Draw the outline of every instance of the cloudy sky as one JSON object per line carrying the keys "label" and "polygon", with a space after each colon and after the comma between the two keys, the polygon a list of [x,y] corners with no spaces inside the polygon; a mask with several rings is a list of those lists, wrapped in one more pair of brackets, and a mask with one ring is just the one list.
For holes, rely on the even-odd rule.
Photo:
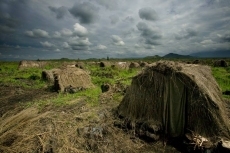
{"label": "cloudy sky", "polygon": [[230,0],[0,0],[0,59],[7,58],[30,59],[40,59],[69,58],[73,59],[100,58],[112,57],[116,58],[153,56],[154,55],[164,55],[171,52],[181,54],[190,54],[196,52],[219,51],[230,50]]}

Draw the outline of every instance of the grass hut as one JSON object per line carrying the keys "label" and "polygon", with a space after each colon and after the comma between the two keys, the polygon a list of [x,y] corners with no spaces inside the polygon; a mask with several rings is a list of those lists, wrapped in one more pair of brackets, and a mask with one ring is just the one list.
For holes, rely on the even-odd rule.
{"label": "grass hut", "polygon": [[66,68],[56,72],[54,75],[54,88],[56,91],[60,91],[62,92],[67,88],[71,86],[71,87],[78,88],[80,87],[85,89],[88,88],[93,87],[93,85],[91,81],[91,79],[87,72],[79,68],[74,67],[72,68],[68,67]]}
{"label": "grass hut", "polygon": [[135,62],[131,62],[129,66],[130,69],[135,68],[136,68],[140,67],[139,63]]}
{"label": "grass hut", "polygon": [[18,69],[33,68],[40,68],[46,65],[47,63],[48,62],[40,61],[31,61],[23,60],[19,62],[19,64]]}
{"label": "grass hut", "polygon": [[142,72],[133,78],[131,85],[127,90],[126,94],[123,99],[118,108],[118,113],[120,116],[133,123],[147,123],[159,127],[163,134],[172,137],[184,136],[186,129],[192,130],[192,131],[206,137],[219,136],[223,136],[230,137],[229,128],[229,120],[227,116],[225,102],[223,101],[221,91],[217,83],[211,73],[210,67],[201,65],[185,64],[168,61],[160,61],[151,65]]}
{"label": "grass hut", "polygon": [[54,83],[54,74],[59,71],[61,70],[59,69],[53,69],[49,70],[43,70],[42,73],[42,79],[49,82]]}
{"label": "grass hut", "polygon": [[99,66],[103,68],[106,67],[111,67],[111,63],[106,61],[103,61],[99,63]]}
{"label": "grass hut", "polygon": [[228,67],[228,63],[224,60],[218,60],[214,61],[214,64],[212,64],[216,67]]}

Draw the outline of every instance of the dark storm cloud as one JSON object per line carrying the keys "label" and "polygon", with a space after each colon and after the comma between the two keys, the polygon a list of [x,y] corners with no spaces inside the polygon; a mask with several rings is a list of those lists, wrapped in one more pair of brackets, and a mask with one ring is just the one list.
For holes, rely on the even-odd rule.
{"label": "dark storm cloud", "polygon": [[11,33],[15,31],[15,29],[4,25],[0,25],[0,33]]}
{"label": "dark storm cloud", "polygon": [[62,6],[58,8],[50,6],[49,5],[49,9],[56,14],[56,17],[57,19],[61,19],[66,15],[68,11],[66,7]]}
{"label": "dark storm cloud", "polygon": [[69,12],[75,17],[78,18],[81,23],[83,23],[88,24],[93,23],[98,19],[99,15],[98,16],[99,9],[96,7],[91,3],[87,2],[82,2],[84,3],[75,3],[75,4],[70,10],[69,8]]}
{"label": "dark storm cloud", "polygon": [[138,30],[141,32],[141,36],[145,39],[145,43],[147,44],[154,45],[159,45],[161,44],[157,41],[162,38],[162,36],[158,29],[155,27],[148,26],[147,24],[143,22],[139,22],[137,25]]}
{"label": "dark storm cloud", "polygon": [[230,31],[226,33],[222,36],[221,35],[221,40],[224,42],[230,42]]}
{"label": "dark storm cloud", "polygon": [[142,19],[153,21],[157,20],[158,17],[157,14],[154,9],[153,9],[149,7],[146,7],[139,10],[139,17]]}
{"label": "dark storm cloud", "polygon": [[188,39],[192,37],[194,37],[198,35],[197,31],[191,28],[186,28],[188,29],[184,29],[179,32],[180,33],[175,34],[175,38],[178,40],[184,39]]}

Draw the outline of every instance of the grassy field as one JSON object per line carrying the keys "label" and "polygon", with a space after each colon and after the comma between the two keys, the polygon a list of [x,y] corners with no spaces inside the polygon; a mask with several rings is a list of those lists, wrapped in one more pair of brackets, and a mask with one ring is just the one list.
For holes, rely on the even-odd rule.
{"label": "grassy field", "polygon": [[[119,81],[121,83],[125,85],[130,85],[132,77],[136,75],[141,70],[140,68],[136,69],[120,69],[108,67],[102,68],[98,66],[94,65],[86,65],[86,70],[90,72],[91,78],[93,83],[96,87],[94,89],[90,89],[80,92],[77,94],[60,94],[56,99],[48,100],[48,103],[52,102],[56,104],[63,104],[63,101],[67,101],[75,98],[83,96],[87,97],[87,101],[91,103],[97,103],[98,99],[98,95],[100,94],[100,86],[104,83],[114,84]],[[61,65],[63,61],[57,62],[59,61],[52,61],[43,68],[30,68],[19,70],[18,67],[18,62],[0,62],[0,85],[17,86],[29,89],[41,89],[47,86],[47,82],[41,79],[41,73],[43,69],[50,69],[55,68]],[[212,67],[213,75],[218,83],[223,92],[226,91],[230,91],[230,67],[222,68],[224,67]],[[223,97],[230,99],[230,96],[225,96]],[[210,60],[206,60],[206,63],[210,63]],[[43,101],[39,103],[44,103]]]}
{"label": "grassy field", "polygon": [[[39,152],[61,152],[130,152],[138,153],[139,152],[181,152],[171,145],[163,146],[161,141],[151,143],[147,143],[140,139],[135,138],[135,130],[122,131],[124,129],[117,128],[113,125],[119,120],[114,115],[114,110],[119,104],[123,98],[124,94],[120,92],[110,94],[110,92],[102,93],[101,88],[101,84],[108,83],[113,86],[119,83],[125,86],[131,85],[132,77],[142,71],[142,68],[130,69],[121,69],[109,67],[102,68],[97,65],[86,64],[84,69],[90,73],[92,82],[95,87],[78,92],[74,94],[66,93],[59,93],[52,91],[52,85],[41,78],[42,69],[50,69],[59,67],[67,61],[51,61],[44,68],[36,68],[18,69],[18,62],[0,62],[0,116],[0,152],[31,152],[31,150]],[[212,67],[212,72],[223,92],[230,90],[230,67],[223,68],[219,67]],[[85,130],[90,128],[98,130],[105,129],[101,137],[92,138],[84,134]],[[104,97],[106,103],[100,103]],[[209,65],[211,66],[211,60],[208,60]],[[229,95],[224,97],[230,99]]]}

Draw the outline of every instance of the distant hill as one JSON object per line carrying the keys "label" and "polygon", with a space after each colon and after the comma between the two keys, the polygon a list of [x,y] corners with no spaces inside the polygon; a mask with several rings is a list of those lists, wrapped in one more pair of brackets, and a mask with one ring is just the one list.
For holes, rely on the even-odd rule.
{"label": "distant hill", "polygon": [[170,54],[166,54],[166,55],[162,57],[165,58],[192,58],[192,56],[188,55],[183,55],[172,53],[168,53]]}
{"label": "distant hill", "polygon": [[228,51],[216,51],[202,52],[198,52],[190,54],[190,56],[198,57],[205,58],[229,58],[230,56],[230,50]]}

